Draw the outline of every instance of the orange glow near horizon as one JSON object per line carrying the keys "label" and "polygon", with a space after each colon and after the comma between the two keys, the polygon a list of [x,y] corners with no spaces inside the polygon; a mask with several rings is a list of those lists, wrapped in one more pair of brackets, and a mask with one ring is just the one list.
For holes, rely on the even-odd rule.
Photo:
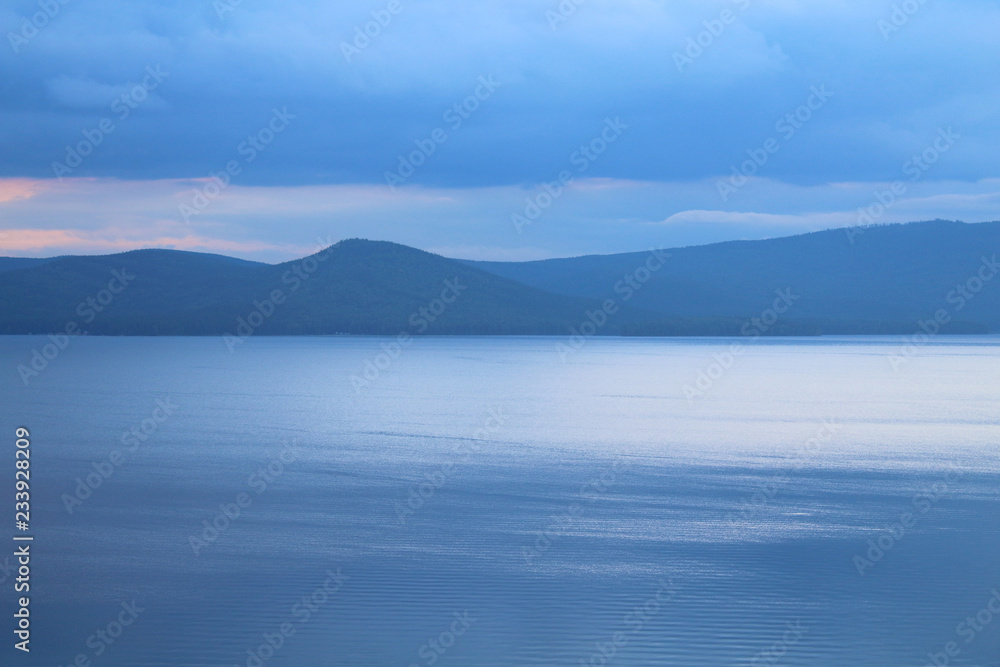
{"label": "orange glow near horizon", "polygon": [[49,188],[52,182],[51,180],[43,180],[23,178],[0,178],[0,203],[4,203],[21,200],[28,199]]}
{"label": "orange glow near horizon", "polygon": [[45,253],[50,250],[57,250],[56,254],[73,254],[116,253],[139,249],[154,248],[223,253],[232,252],[240,253],[277,250],[295,253],[310,254],[315,248],[304,247],[280,246],[263,242],[214,239],[192,235],[183,237],[162,236],[143,239],[108,238],[65,229],[45,230],[17,229],[0,232],[0,253],[9,252]]}

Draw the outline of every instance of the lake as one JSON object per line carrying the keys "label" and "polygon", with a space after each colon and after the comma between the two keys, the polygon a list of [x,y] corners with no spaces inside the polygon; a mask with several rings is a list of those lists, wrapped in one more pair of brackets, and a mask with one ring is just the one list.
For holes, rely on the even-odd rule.
{"label": "lake", "polygon": [[[577,349],[560,338],[422,338],[400,348],[393,337],[251,338],[230,351],[221,338],[74,338],[53,356],[47,337],[0,337],[4,430],[12,453],[16,426],[30,429],[32,460],[31,656],[12,650],[13,575],[0,556],[0,604],[6,618],[2,664],[49,665],[376,666],[675,665],[1000,666],[1000,337],[942,337],[908,348],[902,338],[730,339],[588,339]],[[31,368],[33,349],[43,358],[23,382],[17,366]],[[13,515],[11,472],[1,491]]]}

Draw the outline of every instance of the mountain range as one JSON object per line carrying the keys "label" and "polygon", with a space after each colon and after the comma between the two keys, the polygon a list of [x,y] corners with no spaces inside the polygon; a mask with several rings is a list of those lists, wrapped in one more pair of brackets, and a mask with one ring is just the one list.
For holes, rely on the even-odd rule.
{"label": "mountain range", "polygon": [[768,240],[727,242],[702,246],[524,262],[459,261],[390,242],[350,239],[302,259],[273,265],[208,254],[154,248],[101,256],[65,256],[45,259],[0,257],[0,334],[82,333],[112,335],[209,335],[430,334],[795,335],[859,333],[914,333],[922,328],[949,333],[985,333],[1000,331],[1000,283],[996,256],[1000,248],[1000,222],[972,224],[940,221],[831,230]]}

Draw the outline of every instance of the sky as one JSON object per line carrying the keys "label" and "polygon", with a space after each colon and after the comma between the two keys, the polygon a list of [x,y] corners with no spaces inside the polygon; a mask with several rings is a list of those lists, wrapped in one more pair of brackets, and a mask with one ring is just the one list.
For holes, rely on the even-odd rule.
{"label": "sky", "polygon": [[212,252],[272,262],[299,257],[347,237],[390,240],[457,258],[523,260],[783,236],[836,227],[945,218],[975,222],[1000,220],[1000,76],[1000,4],[983,0],[728,0],[691,2],[642,0],[135,0],[7,0],[0,13],[0,255],[107,254],[146,246]]}

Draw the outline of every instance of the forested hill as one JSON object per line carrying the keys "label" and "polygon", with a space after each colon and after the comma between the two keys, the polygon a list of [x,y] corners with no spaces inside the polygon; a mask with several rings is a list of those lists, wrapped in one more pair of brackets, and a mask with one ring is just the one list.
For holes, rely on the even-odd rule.
{"label": "forested hill", "polygon": [[[307,258],[276,265],[259,264],[220,256],[169,250],[142,250],[113,255],[64,257],[0,273],[0,334],[63,332],[68,322],[76,323],[80,331],[95,334],[134,335],[216,335],[250,329],[253,334],[275,335],[318,334],[558,334],[579,323],[585,312],[601,307],[596,300],[556,295],[500,277],[457,261],[393,243],[348,239]],[[636,315],[623,315],[621,322],[633,321]]]}
{"label": "forested hill", "polygon": [[70,256],[45,259],[0,258],[0,334],[64,332],[119,335],[326,334],[567,334],[591,327],[596,334],[657,335],[747,335],[747,323],[766,315],[767,327],[751,326],[751,332],[772,335],[805,335],[839,333],[915,333],[918,323],[939,316],[950,333],[1000,331],[1000,279],[995,261],[1000,251],[1000,223],[968,224],[938,221],[848,230],[834,230],[779,239],[733,242],[669,250],[515,263],[457,261],[390,242],[346,240],[309,257],[273,266],[216,255],[169,250],[141,250],[106,256]]}
{"label": "forested hill", "polygon": [[[975,324],[965,330],[1000,329],[1000,277],[989,279],[998,270],[992,263],[1000,254],[1000,223],[967,224],[958,222],[936,221],[898,225],[831,230],[790,237],[756,241],[739,241],[669,250],[670,259],[635,295],[631,305],[677,319],[758,314],[776,291],[789,288],[800,297],[782,320],[824,320],[840,329],[854,323],[864,330],[879,322],[914,323],[943,310],[954,320]],[[643,263],[646,253],[629,253],[527,262],[469,262],[473,266],[550,292],[600,299],[613,294],[616,281]]]}

